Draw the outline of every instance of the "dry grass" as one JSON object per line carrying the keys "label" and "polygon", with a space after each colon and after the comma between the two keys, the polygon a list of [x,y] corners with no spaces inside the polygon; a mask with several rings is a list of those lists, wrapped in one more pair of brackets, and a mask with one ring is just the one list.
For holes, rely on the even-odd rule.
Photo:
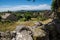
{"label": "dry grass", "polygon": [[31,21],[27,21],[25,22],[17,21],[19,22],[9,23],[3,23],[5,24],[0,23],[0,31],[5,31],[9,30],[10,31],[15,30],[16,26],[21,25],[29,26],[33,26],[35,24]]}
{"label": "dry grass", "polygon": [[[4,24],[0,23],[0,31],[5,31],[10,30],[11,31],[15,29],[16,27],[16,26],[20,25],[31,26],[36,25],[34,23],[38,21],[24,21],[26,22],[22,21],[16,21],[18,22],[10,23],[6,23]],[[50,19],[43,21],[44,22],[40,21],[44,24],[46,24],[52,21],[52,19]]]}
{"label": "dry grass", "polygon": [[1,22],[0,27],[0,31],[7,31],[7,30],[11,31],[15,29],[18,24],[14,23],[6,23],[2,24]]}
{"label": "dry grass", "polygon": [[49,20],[41,21],[43,24],[47,24],[53,20],[54,19],[47,19]]}
{"label": "dry grass", "polygon": [[31,18],[32,21],[38,21],[38,19],[36,18]]}

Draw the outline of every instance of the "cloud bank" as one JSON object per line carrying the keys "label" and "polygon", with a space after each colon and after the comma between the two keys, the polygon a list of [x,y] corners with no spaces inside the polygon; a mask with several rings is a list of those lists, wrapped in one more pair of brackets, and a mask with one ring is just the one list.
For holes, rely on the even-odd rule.
{"label": "cloud bank", "polygon": [[13,6],[7,7],[9,6],[1,7],[0,8],[0,12],[4,11],[8,11],[8,10],[12,11],[23,10],[50,10],[51,8],[51,6],[46,4],[41,4],[39,5],[23,5]]}

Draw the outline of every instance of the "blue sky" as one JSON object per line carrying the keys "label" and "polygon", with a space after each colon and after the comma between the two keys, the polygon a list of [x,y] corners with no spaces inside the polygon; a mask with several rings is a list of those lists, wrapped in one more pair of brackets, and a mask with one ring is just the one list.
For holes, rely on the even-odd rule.
{"label": "blue sky", "polygon": [[36,0],[35,2],[23,0],[0,0],[0,11],[5,11],[10,10],[10,11],[23,10],[42,10],[51,9],[51,6],[52,0]]}

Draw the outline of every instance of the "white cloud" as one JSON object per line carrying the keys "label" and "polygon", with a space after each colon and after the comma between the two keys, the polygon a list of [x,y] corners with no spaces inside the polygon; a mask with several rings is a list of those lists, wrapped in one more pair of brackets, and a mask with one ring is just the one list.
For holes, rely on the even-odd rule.
{"label": "white cloud", "polygon": [[38,5],[25,5],[13,6],[7,7],[9,6],[1,7],[0,6],[0,11],[6,11],[10,10],[11,11],[22,10],[47,10],[51,9],[51,6],[46,4],[42,4]]}

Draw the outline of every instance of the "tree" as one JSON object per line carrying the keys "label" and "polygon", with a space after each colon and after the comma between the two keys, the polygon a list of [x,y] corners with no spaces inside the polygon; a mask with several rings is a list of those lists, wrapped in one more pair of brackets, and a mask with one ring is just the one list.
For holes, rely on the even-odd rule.
{"label": "tree", "polygon": [[52,5],[52,11],[56,12],[55,13],[56,16],[57,14],[57,17],[60,21],[60,11],[59,13],[60,9],[59,10],[60,6],[60,0],[53,0]]}
{"label": "tree", "polygon": [[26,12],[24,16],[25,17],[25,21],[27,21],[31,20],[31,14],[28,12]]}
{"label": "tree", "polygon": [[58,9],[57,0],[52,0],[52,8],[51,6],[52,11],[56,11],[57,7]]}

